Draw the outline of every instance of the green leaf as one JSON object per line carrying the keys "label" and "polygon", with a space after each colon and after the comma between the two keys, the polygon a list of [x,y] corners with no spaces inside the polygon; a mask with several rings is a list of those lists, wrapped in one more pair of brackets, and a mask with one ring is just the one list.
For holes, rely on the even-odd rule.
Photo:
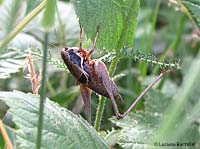
{"label": "green leaf", "polygon": [[105,137],[106,140],[109,145],[110,146],[116,145],[115,144],[118,139],[119,139],[120,131],[121,130],[115,130],[113,127],[112,130],[107,132],[106,136]]}
{"label": "green leaf", "polygon": [[88,37],[89,38],[94,39],[97,30],[97,26],[101,27],[100,28],[99,35],[97,43],[97,47],[101,49],[105,48],[111,50],[113,49],[118,50],[124,46],[128,46],[132,47],[133,46],[134,34],[137,22],[137,18],[139,10],[139,0],[114,1],[112,0],[103,0],[99,1],[95,0],[91,1],[92,0],[73,0],[74,5],[75,5],[77,16],[79,17],[81,25],[83,26],[85,32]]}
{"label": "green leaf", "polygon": [[200,1],[198,0],[189,0],[185,1],[187,0],[182,0],[184,5],[188,10],[192,17],[199,29],[200,29]]}
{"label": "green leaf", "polygon": [[45,11],[43,17],[42,24],[45,31],[51,31],[53,29],[55,20],[55,16],[56,4],[56,0],[47,0],[47,3]]}
{"label": "green leaf", "polygon": [[3,2],[3,0],[0,0],[0,4],[4,3]]}
{"label": "green leaf", "polygon": [[0,79],[2,79],[9,78],[11,73],[14,73],[19,72],[19,69],[24,67],[25,65],[25,60],[26,54],[25,54],[18,49],[12,48],[10,48],[8,52],[4,54],[0,55]]}
{"label": "green leaf", "polygon": [[[98,149],[109,148],[105,142],[91,126],[82,118],[73,114],[73,113],[53,102],[48,99],[46,99],[44,107],[44,116],[43,114],[44,119],[42,137],[43,140],[42,145],[43,148],[53,149],[54,148],[85,148],[89,149],[100,148]],[[36,144],[35,143],[36,141],[38,117],[39,97],[29,93],[28,94],[18,91],[12,92],[0,92],[0,99],[4,101],[10,108],[7,112],[13,116],[13,121],[17,124],[17,129],[15,130],[16,136],[17,141],[19,145],[18,147],[25,148],[35,148]]]}

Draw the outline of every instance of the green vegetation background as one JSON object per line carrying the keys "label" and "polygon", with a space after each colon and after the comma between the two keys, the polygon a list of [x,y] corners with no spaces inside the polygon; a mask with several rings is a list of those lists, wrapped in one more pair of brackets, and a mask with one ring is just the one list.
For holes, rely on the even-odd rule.
{"label": "green vegetation background", "polygon": [[[25,58],[30,51],[33,56],[36,71],[39,73],[42,67],[42,53],[44,42],[44,32],[50,28],[48,43],[48,47],[49,51],[47,59],[48,62],[46,78],[47,84],[47,96],[50,100],[45,103],[44,120],[43,146],[48,148],[53,144],[59,148],[63,148],[67,145],[71,148],[91,147],[106,148],[113,145],[117,148],[154,148],[154,142],[185,143],[194,143],[198,148],[200,145],[200,129],[199,125],[200,121],[200,93],[199,89],[200,79],[200,8],[200,2],[197,0],[177,0],[175,4],[171,1],[140,0],[140,9],[137,16],[137,5],[133,10],[133,18],[137,19],[130,24],[137,28],[130,29],[120,47],[117,42],[114,30],[121,30],[112,26],[120,22],[120,16],[115,18],[110,18],[109,26],[104,26],[104,28],[110,28],[109,36],[102,34],[96,47],[98,47],[92,57],[98,59],[102,59],[106,64],[108,69],[113,58],[116,58],[113,53],[114,52],[126,49],[125,44],[147,55],[152,54],[157,57],[162,61],[171,62],[181,60],[181,69],[175,71],[167,76],[139,102],[130,115],[124,119],[119,121],[115,118],[110,99],[105,101],[103,116],[100,127],[101,136],[81,118],[72,114],[74,113],[80,115],[86,120],[84,106],[81,97],[79,88],[72,77],[68,72],[61,59],[60,54],[60,50],[65,46],[79,46],[79,26],[77,17],[72,3],[65,1],[57,1],[58,10],[51,11],[59,12],[54,19],[44,22],[41,26],[42,14],[36,15],[32,21],[27,23],[22,31],[18,32],[15,38],[6,43],[5,39],[18,23],[42,2],[38,0],[31,2],[8,0],[10,1],[3,1],[0,7],[0,40],[3,45],[0,50],[0,115],[6,125],[14,145],[24,148],[35,148],[37,121],[38,112],[36,110],[39,103],[39,99],[31,94],[25,94],[33,91],[30,81],[24,77],[28,72],[22,70],[25,64]],[[161,70],[157,65],[148,64],[139,60],[135,61],[133,57],[120,56],[117,65],[114,75],[116,83],[121,94],[125,100],[124,106],[120,102],[118,106],[121,112],[124,112],[149,83],[153,79],[158,75]],[[94,7],[87,11],[89,15],[93,10],[93,20],[85,20],[84,17],[79,17],[85,30],[83,40],[83,47],[87,49],[91,48],[98,20],[96,16],[101,8]],[[99,98],[96,94],[92,94],[92,120],[95,120]],[[87,17],[84,13],[86,9],[86,0],[84,5],[78,5],[73,1],[79,15]],[[114,4],[118,5],[124,9],[124,15],[128,6],[121,6],[119,1],[108,1],[113,3],[101,7],[109,8]],[[5,148],[5,143],[0,135],[0,147]],[[12,109],[5,115],[6,106],[3,101]],[[115,11],[123,11],[117,7]],[[68,109],[66,112],[61,107]],[[83,11],[78,7],[84,7]],[[108,14],[112,17],[112,12]],[[77,142],[69,141],[70,139]],[[71,128],[72,124],[75,128]]]}

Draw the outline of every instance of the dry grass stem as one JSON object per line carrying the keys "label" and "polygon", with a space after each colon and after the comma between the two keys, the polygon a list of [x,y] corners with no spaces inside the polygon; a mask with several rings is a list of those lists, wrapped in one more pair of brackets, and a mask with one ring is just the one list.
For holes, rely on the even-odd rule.
{"label": "dry grass stem", "polygon": [[0,120],[0,131],[3,137],[7,147],[5,148],[9,149],[13,149],[13,146],[9,137],[7,133],[3,123],[1,119]]}
{"label": "dry grass stem", "polygon": [[36,74],[34,65],[32,56],[33,55],[29,54],[26,59],[26,65],[24,69],[26,69],[27,67],[29,74],[27,74],[26,78],[28,78],[31,82],[32,86],[32,90],[33,94],[38,95],[39,95],[40,82],[42,77],[41,78],[42,71],[39,72],[39,75]]}

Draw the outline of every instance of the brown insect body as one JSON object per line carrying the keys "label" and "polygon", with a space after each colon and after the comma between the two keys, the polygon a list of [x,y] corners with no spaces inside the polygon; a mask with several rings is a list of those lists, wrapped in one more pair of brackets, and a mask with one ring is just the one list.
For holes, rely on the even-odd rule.
{"label": "brown insect body", "polygon": [[85,106],[88,122],[91,123],[91,92],[93,91],[103,96],[107,97],[111,99],[112,104],[115,114],[118,119],[123,118],[133,109],[136,104],[150,88],[158,82],[167,72],[171,72],[173,69],[172,70],[164,71],[154,80],[151,83],[136,99],[131,105],[125,113],[121,114],[120,114],[116,103],[116,99],[120,99],[123,103],[123,100],[119,93],[119,92],[115,83],[109,76],[108,71],[105,65],[102,61],[98,60],[91,60],[91,55],[95,48],[99,27],[97,27],[97,33],[93,44],[93,48],[89,51],[83,49],[82,46],[82,29],[80,26],[80,47],[73,47],[63,48],[61,52],[61,55],[64,62],[67,66],[69,70],[72,75],[77,81],[80,86],[81,93]]}
{"label": "brown insect body", "polygon": [[109,76],[108,71],[105,65],[102,61],[94,59],[95,60],[91,60],[89,51],[87,51],[81,48],[73,47],[72,48],[68,47],[69,48],[63,48],[61,52],[62,59],[63,59],[73,77],[75,78],[80,85],[81,92],[83,100],[85,105],[88,118],[88,121],[91,122],[91,113],[90,106],[91,94],[91,90],[101,95],[106,97],[111,98],[115,100],[119,98],[123,103],[123,100],[119,93],[119,92],[115,83]]}
{"label": "brown insect body", "polygon": [[[99,94],[106,97],[110,98],[109,94],[107,90],[104,86],[105,86],[104,83],[108,84],[112,89],[112,94],[115,99],[119,97],[122,99],[118,91],[117,87],[115,83],[109,76],[108,71],[105,65],[102,61],[98,60],[90,60],[90,58],[83,59],[85,58],[79,56],[81,56],[81,55],[77,48],[75,47],[71,48],[63,48],[63,49],[61,53],[62,57],[70,72],[77,81],[84,86],[89,88]],[[85,54],[87,51],[83,49],[82,50]],[[103,80],[104,78],[104,82]]]}
{"label": "brown insect body", "polygon": [[[87,84],[84,85],[86,86],[94,91],[99,94],[106,97],[110,98],[109,94],[107,90],[104,86],[104,81],[105,81],[109,84],[112,89],[112,93],[115,99],[116,98],[119,96],[119,91],[118,93],[117,87],[113,80],[109,77],[108,71],[105,65],[102,61],[96,60],[90,60],[92,61],[88,61],[84,62],[84,68],[85,72],[89,75],[89,79]],[[102,80],[103,78],[104,80],[103,82]]]}

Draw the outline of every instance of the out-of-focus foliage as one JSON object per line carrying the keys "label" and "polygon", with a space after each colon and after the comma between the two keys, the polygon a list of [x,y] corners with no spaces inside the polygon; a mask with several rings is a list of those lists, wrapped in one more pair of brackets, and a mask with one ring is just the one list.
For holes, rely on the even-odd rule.
{"label": "out-of-focus foliage", "polygon": [[[53,126],[60,126],[57,130],[64,132],[68,127],[75,126],[82,130],[78,131],[71,129],[65,137],[64,141],[58,139],[64,137],[56,132],[50,134],[48,130],[43,130],[47,133],[43,135],[47,144],[50,137],[53,142],[65,145],[66,138],[70,138],[73,133],[74,139],[83,139],[94,136],[95,141],[99,146],[107,147],[104,140],[81,118],[76,116],[67,110],[62,110],[61,106],[81,115],[85,118],[84,106],[80,94],[79,88],[67,71],[66,67],[62,62],[60,55],[60,50],[65,46],[79,46],[79,29],[78,16],[84,29],[83,38],[83,47],[88,49],[91,48],[96,31],[97,25],[100,25],[100,33],[97,48],[91,57],[103,60],[108,65],[116,55],[120,57],[114,76],[120,76],[115,80],[119,90],[125,101],[124,105],[118,105],[120,111],[124,112],[134,100],[161,70],[151,66],[145,67],[136,61],[129,54],[133,52],[140,51],[153,59],[152,54],[158,58],[165,57],[167,63],[176,60],[181,59],[181,70],[176,70],[166,77],[151,91],[144,97],[144,101],[139,102],[134,110],[123,120],[117,120],[113,118],[109,122],[109,118],[114,116],[110,99],[106,100],[106,104],[104,108],[101,130],[106,131],[106,135],[105,139],[109,145],[113,146],[118,149],[125,148],[155,148],[154,143],[158,141],[172,143],[176,141],[183,143],[188,141],[193,142],[199,147],[199,126],[200,122],[199,109],[200,98],[199,91],[199,60],[200,38],[198,33],[200,29],[200,8],[199,0],[171,0],[161,1],[150,0],[130,1],[132,0],[124,1],[117,0],[111,1],[103,1],[73,0],[72,4],[68,0],[57,1],[58,10],[55,17],[54,30],[49,33],[49,54],[47,58],[48,62],[47,85],[47,97],[55,102],[46,100],[44,117],[45,121],[44,125],[55,130]],[[20,140],[20,143],[25,144],[28,139],[36,140],[29,134],[35,134],[37,119],[36,105],[31,105],[35,100],[38,104],[38,98],[30,94],[24,94],[31,91],[31,82],[23,77],[27,74],[27,70],[23,71],[26,56],[30,51],[33,56],[33,62],[37,72],[41,70],[41,63],[43,47],[44,35],[43,29],[41,25],[41,18],[43,14],[41,13],[34,18],[4,49],[0,49],[0,88],[1,92],[0,95],[10,108],[9,112],[5,115],[3,119],[9,132],[12,141]],[[4,0],[0,5],[0,44],[4,40],[17,24],[42,2],[42,0],[28,1],[21,0],[17,1],[11,0]],[[92,120],[94,120],[98,101],[98,97],[92,93]],[[6,112],[7,106],[0,101],[0,115],[3,116]],[[83,144],[69,144],[73,146],[77,146],[84,145],[96,148],[91,141],[83,142]],[[75,118],[72,125],[68,120],[68,116]],[[0,135],[0,147],[4,147],[4,142]],[[15,89],[23,92],[3,92],[15,90]],[[135,9],[125,9],[130,7],[133,3]],[[126,17],[136,17],[138,12],[138,19]],[[122,12],[121,16],[114,12]],[[144,68],[147,70],[145,74],[143,72]],[[122,36],[121,43],[118,42]],[[49,123],[49,116],[52,121]],[[28,136],[25,140],[23,136]],[[59,103],[59,106],[53,102]],[[58,125],[62,122],[62,126]],[[155,137],[159,135],[159,139]],[[31,128],[28,126],[35,126]]]}
{"label": "out-of-focus foliage", "polygon": [[55,17],[56,7],[57,9],[56,4],[57,6],[56,0],[50,0],[52,1],[47,1],[47,5],[44,13],[42,22],[43,28],[44,30],[49,32],[50,31],[53,29],[55,21]]}
{"label": "out-of-focus foliage", "polygon": [[[53,32],[50,33],[49,42],[55,45],[60,45],[64,46],[64,44],[68,46],[74,46],[79,36],[79,31],[77,19],[75,15],[75,12],[71,3],[58,2],[57,4],[58,6],[58,10],[61,15],[56,17],[55,25],[54,28]],[[19,2],[10,0],[9,1],[5,1],[0,7],[0,13],[5,15],[1,15],[0,20],[0,31],[1,29],[0,35],[0,39],[3,40],[11,31],[11,29],[17,25],[34,7],[32,6],[36,6],[38,5],[40,1],[32,1],[28,2],[20,0]],[[44,35],[41,24],[41,20],[42,14],[39,14],[36,18],[26,26],[24,30],[20,33],[10,42],[9,46],[13,46],[18,48],[22,50],[23,49],[27,49],[28,47],[41,48],[42,48],[41,42],[43,41],[43,37]],[[12,7],[17,7],[15,11],[19,11],[20,16],[17,12],[13,12],[15,16],[10,16],[10,13],[11,15],[13,10]],[[62,27],[59,20],[60,18],[61,20],[64,25]],[[61,31],[63,32],[64,36],[59,36]],[[21,3],[16,6],[16,2]],[[13,25],[10,28],[9,25]],[[63,44],[63,40],[65,41]]]}

